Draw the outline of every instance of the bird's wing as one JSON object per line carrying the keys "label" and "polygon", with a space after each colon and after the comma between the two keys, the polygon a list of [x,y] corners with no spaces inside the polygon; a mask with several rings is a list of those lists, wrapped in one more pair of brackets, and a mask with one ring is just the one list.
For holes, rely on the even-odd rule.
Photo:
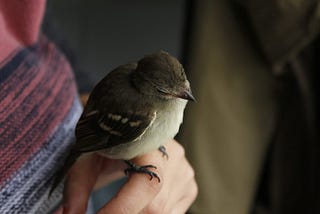
{"label": "bird's wing", "polygon": [[75,144],[74,149],[81,152],[88,152],[95,151],[134,141],[141,137],[152,124],[156,117],[156,112],[122,113],[124,112],[109,112],[102,114],[98,111],[92,111],[87,114],[82,116],[77,125],[76,130],[77,143]]}

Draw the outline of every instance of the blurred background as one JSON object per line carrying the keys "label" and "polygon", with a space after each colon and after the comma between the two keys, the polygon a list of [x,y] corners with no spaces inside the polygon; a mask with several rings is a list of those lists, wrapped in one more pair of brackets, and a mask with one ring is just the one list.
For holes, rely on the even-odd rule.
{"label": "blurred background", "polygon": [[56,42],[60,42],[60,47],[65,49],[77,69],[76,73],[79,84],[80,91],[90,90],[88,83],[88,79],[82,76],[90,77],[91,84],[96,83],[110,71],[116,67],[122,64],[135,61],[141,58],[146,54],[153,53],[160,50],[164,50],[180,58],[182,57],[182,51],[184,38],[186,11],[186,0],[177,0],[173,1],[167,0],[160,1],[152,0],[126,1],[128,0],[95,0],[91,1],[81,0],[72,0],[68,1],[56,0],[54,1],[48,1],[45,22],[46,29]]}

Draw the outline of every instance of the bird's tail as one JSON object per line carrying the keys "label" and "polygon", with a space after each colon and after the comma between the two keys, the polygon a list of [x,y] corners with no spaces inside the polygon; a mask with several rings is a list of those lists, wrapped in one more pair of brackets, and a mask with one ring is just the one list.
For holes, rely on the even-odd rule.
{"label": "bird's tail", "polygon": [[53,182],[48,196],[50,197],[53,192],[59,184],[64,178],[68,172],[69,170],[76,161],[80,155],[81,153],[77,151],[71,150],[68,156],[67,157],[65,162],[63,166],[55,173],[53,177],[54,181]]}

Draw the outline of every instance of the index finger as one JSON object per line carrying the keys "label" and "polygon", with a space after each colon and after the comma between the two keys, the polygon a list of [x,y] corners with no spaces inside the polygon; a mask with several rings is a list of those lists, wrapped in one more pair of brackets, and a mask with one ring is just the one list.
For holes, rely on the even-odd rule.
{"label": "index finger", "polygon": [[[138,213],[144,209],[155,197],[160,191],[162,186],[162,182],[158,182],[158,180],[154,179],[150,180],[148,175],[144,174],[136,173],[131,174],[129,179],[119,191],[115,197],[111,201],[101,208],[98,214],[111,213],[124,213],[122,214],[131,213]],[[140,158],[136,158],[134,162],[139,165],[147,165],[151,164],[157,166],[157,170],[149,169],[157,173],[160,178],[162,177],[162,169],[163,161],[161,155],[157,155],[153,152]]]}

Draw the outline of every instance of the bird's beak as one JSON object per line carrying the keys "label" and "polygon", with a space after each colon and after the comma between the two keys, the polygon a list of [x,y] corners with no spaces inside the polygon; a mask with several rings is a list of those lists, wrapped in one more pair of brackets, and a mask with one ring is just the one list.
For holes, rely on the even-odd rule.
{"label": "bird's beak", "polygon": [[196,101],[196,100],[192,94],[191,89],[189,88],[187,89],[186,89],[181,93],[177,95],[177,97],[188,100],[192,101]]}

